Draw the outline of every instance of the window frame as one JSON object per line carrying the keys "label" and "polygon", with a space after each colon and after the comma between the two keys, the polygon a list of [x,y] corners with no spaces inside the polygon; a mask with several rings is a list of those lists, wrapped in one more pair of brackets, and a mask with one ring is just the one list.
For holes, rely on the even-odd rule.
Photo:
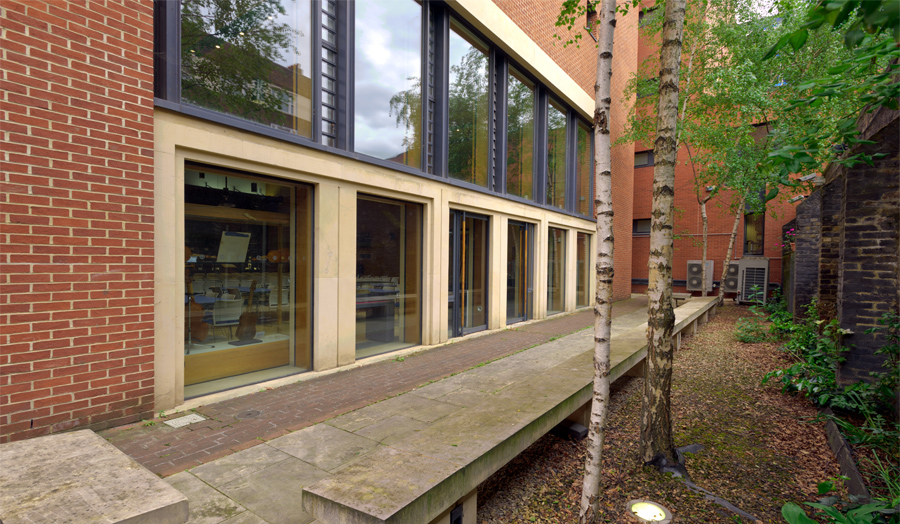
{"label": "window frame", "polygon": [[[160,108],[285,142],[386,168],[395,171],[456,186],[586,220],[592,218],[575,212],[577,120],[588,122],[565,101],[565,97],[553,92],[529,70],[509,57],[493,40],[485,36],[443,2],[436,0],[422,0],[422,77],[429,80],[423,84],[423,105],[430,102],[429,87],[433,87],[433,108],[423,108],[423,160],[418,168],[353,152],[355,41],[355,1],[337,1],[337,31],[338,77],[337,138],[335,147],[322,144],[322,17],[324,0],[310,0],[312,13],[311,32],[312,66],[311,137],[296,135],[211,109],[184,103],[181,99],[180,17],[182,0],[154,0],[154,106]],[[488,187],[483,187],[448,177],[448,123],[449,35],[451,18],[486,44],[489,52],[489,129]],[[533,186],[533,198],[527,199],[506,193],[506,146],[507,77],[510,65],[535,84],[535,114]],[[547,126],[549,101],[551,97],[566,111],[566,203],[561,209],[546,203]]]}

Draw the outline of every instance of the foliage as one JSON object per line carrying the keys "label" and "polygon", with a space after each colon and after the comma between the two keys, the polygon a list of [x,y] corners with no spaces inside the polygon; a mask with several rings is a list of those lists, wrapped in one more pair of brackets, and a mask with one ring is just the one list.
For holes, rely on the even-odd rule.
{"label": "foliage", "polygon": [[[851,332],[840,328],[836,319],[828,322],[819,319],[815,300],[806,307],[805,318],[799,322],[793,322],[780,299],[768,307],[771,334],[787,339],[782,349],[795,363],[788,367],[767,373],[762,382],[775,378],[781,382],[783,391],[803,395],[819,406],[832,408],[839,414],[829,416],[851,443],[868,445],[882,449],[891,454],[897,454],[900,438],[900,423],[894,417],[894,399],[900,383],[898,332],[900,334],[900,316],[891,312],[886,313],[879,322],[879,326],[866,332],[885,332],[887,344],[875,352],[886,356],[885,371],[871,373],[872,381],[838,385],[836,378],[837,367],[844,359],[841,338]],[[861,418],[862,423],[854,424],[841,417],[842,413]]]}
{"label": "foliage", "polygon": [[289,24],[281,22],[287,11],[279,0],[185,0],[181,5],[181,46],[182,94],[184,99],[196,104],[215,108],[248,119],[280,125],[290,125],[290,115],[281,111],[285,101],[291,99],[290,88],[293,75],[309,76],[299,70],[299,65],[282,65],[298,53],[294,41],[301,34]]}
{"label": "foliage", "polygon": [[[807,11],[805,22],[784,35],[768,50],[763,59],[770,60],[787,53],[779,52],[789,45],[795,54],[802,53],[812,37],[819,33],[843,34],[843,44],[852,53],[847,59],[833,63],[824,73],[807,71],[797,88],[803,92],[786,109],[797,112],[800,132],[784,138],[781,146],[770,155],[771,165],[783,174],[822,166],[827,160],[849,165],[861,161],[870,163],[873,157],[857,152],[847,153],[855,144],[868,143],[857,138],[856,119],[862,113],[882,106],[897,110],[900,86],[895,77],[900,68],[900,3],[895,0],[820,0]],[[845,105],[845,112],[841,113],[832,126],[822,127],[823,118],[807,111],[813,109],[826,111],[838,104]]]}
{"label": "foliage", "polygon": [[[854,524],[876,524],[887,523],[890,516],[890,522],[895,522],[893,518],[897,512],[896,504],[892,504],[887,501],[877,501],[865,504],[860,504],[854,501],[849,502],[840,500],[835,496],[829,496],[822,499],[817,503],[804,503],[807,505],[820,511],[815,517],[829,523]],[[787,503],[782,508],[782,515],[787,523],[794,524],[816,524],[817,521],[809,518],[801,507],[793,503]],[[818,484],[818,491],[820,496],[825,495],[835,487],[831,481]]]}
{"label": "foliage", "polygon": [[761,324],[762,314],[759,310],[757,305],[753,305],[749,309],[753,316],[740,318],[736,325],[736,335],[737,340],[743,343],[756,343],[765,341],[768,337]]}

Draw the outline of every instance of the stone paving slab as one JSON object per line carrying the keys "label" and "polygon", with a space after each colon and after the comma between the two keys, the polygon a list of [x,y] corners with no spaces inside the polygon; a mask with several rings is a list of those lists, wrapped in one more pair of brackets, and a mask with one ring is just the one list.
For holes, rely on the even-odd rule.
{"label": "stone paving slab", "polygon": [[[576,333],[536,348],[441,381],[458,383],[466,380],[491,382],[496,367],[501,375],[539,354],[546,369],[533,370],[516,377],[515,382],[491,395],[483,401],[439,419],[427,427],[391,445],[390,450],[380,449],[360,459],[355,465],[304,489],[304,507],[324,522],[357,523],[408,523],[429,522],[591,398],[593,371],[591,333]],[[612,341],[613,380],[623,374],[646,355],[646,314],[630,316],[627,323],[620,319],[618,325],[631,327],[626,331],[620,329]],[[698,300],[676,312],[677,325],[682,328],[699,319],[714,299]]]}
{"label": "stone paving slab", "polygon": [[180,524],[188,520],[188,501],[186,497],[90,430],[81,430],[3,444],[0,449],[0,520],[6,524],[35,523],[109,524],[123,522],[131,524]]}
{"label": "stone paving slab", "polygon": [[[590,397],[589,385],[568,397],[552,386],[578,389],[579,382],[590,382],[592,331],[586,330],[546,342],[539,347],[517,352],[507,357],[422,386],[400,395],[356,410],[219,459],[169,478],[172,483],[192,487],[191,476],[244,510],[230,517],[192,515],[192,523],[215,524],[219,522],[246,524],[291,522],[323,524],[338,514],[325,507],[315,507],[321,514],[318,522],[301,505],[317,503],[302,492],[304,487],[332,485],[336,488],[355,490],[347,494],[360,511],[380,511],[387,516],[398,507],[409,508],[394,516],[404,522],[424,523],[437,508],[454,503],[453,494],[481,481],[540,436]],[[619,350],[626,359],[634,359],[634,347],[646,344],[646,313],[642,310],[621,311],[612,328],[619,335],[612,351]],[[499,423],[509,436],[499,445],[487,445],[486,428]],[[213,500],[205,489],[189,488],[191,502]],[[559,405],[553,415],[537,422],[549,402]],[[405,486],[397,493],[389,493],[383,489],[383,483]],[[473,468],[471,460],[479,455],[487,458]],[[354,482],[349,486],[334,479],[353,477]],[[624,373],[624,363],[614,369],[614,377]],[[428,504],[407,504],[422,497]],[[429,414],[437,406],[448,411]],[[448,489],[426,489],[437,484]]]}
{"label": "stone paving slab", "polygon": [[[205,422],[174,429],[163,424],[147,425],[139,423],[101,431],[101,435],[151,471],[162,476],[168,476],[259,444],[428,384],[486,362],[500,358],[591,326],[593,321],[592,309],[513,326],[506,330],[456,341],[406,357],[403,361],[387,360],[320,377],[308,374],[298,376],[298,383],[197,408],[196,412],[208,418]],[[634,313],[645,316],[646,297],[630,299],[613,304],[613,318]],[[504,388],[508,383],[479,384],[489,393]],[[261,412],[257,417],[242,419],[236,416],[251,410]],[[583,334],[590,340],[589,330]]]}

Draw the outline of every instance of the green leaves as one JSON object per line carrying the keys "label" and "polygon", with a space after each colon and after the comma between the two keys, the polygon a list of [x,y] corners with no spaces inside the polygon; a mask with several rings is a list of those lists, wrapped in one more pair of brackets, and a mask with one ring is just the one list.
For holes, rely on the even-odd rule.
{"label": "green leaves", "polygon": [[793,503],[787,503],[782,508],[782,515],[789,524],[817,524],[814,520],[810,519],[799,506]]}

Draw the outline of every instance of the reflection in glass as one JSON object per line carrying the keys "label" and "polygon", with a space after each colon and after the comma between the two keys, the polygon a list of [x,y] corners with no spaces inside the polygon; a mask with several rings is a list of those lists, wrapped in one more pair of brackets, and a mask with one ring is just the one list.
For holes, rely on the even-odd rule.
{"label": "reflection in glass", "polygon": [[591,235],[584,233],[578,232],[576,244],[577,251],[576,284],[576,307],[582,307],[590,305],[590,253]]}
{"label": "reflection in glass", "polygon": [[186,103],[197,105],[307,137],[311,136],[311,0],[182,0],[181,14],[182,100]]}
{"label": "reflection in glass", "polygon": [[[307,370],[310,366],[311,203],[313,190],[306,186],[286,184],[203,166],[188,165],[185,169],[185,350],[184,371],[185,395],[189,397]],[[217,381],[241,374],[241,380],[230,379],[224,386]]]}
{"label": "reflection in glass", "polygon": [[422,205],[368,196],[360,196],[357,203],[356,358],[362,358],[419,344],[421,340],[420,292],[422,253]]}
{"label": "reflection in glass", "polygon": [[579,120],[577,128],[576,175],[576,197],[575,212],[584,216],[592,216],[593,197],[591,193],[591,188],[593,160],[591,153],[591,142],[592,136],[591,129]]}
{"label": "reflection in glass", "polygon": [[548,230],[548,262],[547,301],[547,315],[557,314],[565,311],[565,265],[566,235],[564,230],[550,227]]}
{"label": "reflection in glass", "polygon": [[530,317],[530,307],[532,295],[532,286],[531,282],[532,268],[531,235],[532,225],[523,223],[512,221],[508,223],[507,268],[507,323],[511,323],[526,320]]}
{"label": "reflection in glass", "polygon": [[449,148],[448,170],[451,178],[487,187],[488,181],[489,117],[488,112],[489,94],[488,49],[482,42],[455,21],[451,21],[449,55],[450,67],[449,90]]}
{"label": "reflection in glass", "polygon": [[356,1],[355,76],[355,151],[420,169],[422,161],[422,88],[421,79],[422,57],[421,29],[422,8],[420,4],[412,0],[385,2]]}
{"label": "reflection in glass", "polygon": [[528,199],[532,199],[534,143],[534,107],[535,101],[534,84],[510,66],[508,79],[507,134],[507,174],[506,189],[508,193]]}
{"label": "reflection in glass", "polygon": [[547,198],[546,203],[551,206],[563,209],[565,208],[566,178],[566,110],[555,101],[551,100],[548,110],[548,140],[547,163]]}

